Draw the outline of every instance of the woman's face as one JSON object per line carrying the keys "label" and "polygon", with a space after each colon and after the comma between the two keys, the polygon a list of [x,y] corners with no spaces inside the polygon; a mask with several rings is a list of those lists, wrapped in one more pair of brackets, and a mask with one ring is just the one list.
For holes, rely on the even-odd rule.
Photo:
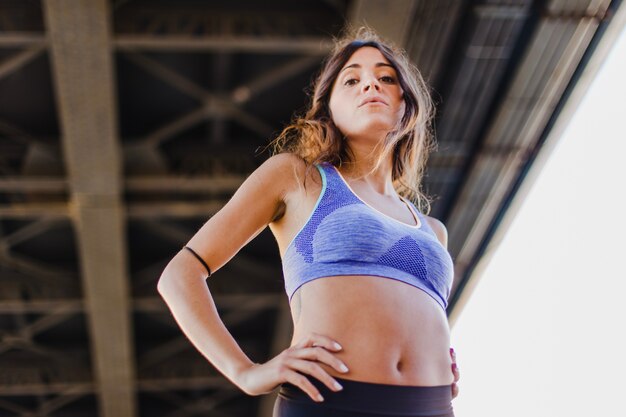
{"label": "woman's face", "polygon": [[405,111],[405,104],[402,90],[395,69],[377,48],[368,46],[357,49],[342,68],[335,81],[331,91],[329,106],[334,123],[344,135],[349,138],[360,136],[374,136],[378,138],[385,135],[397,126]]}

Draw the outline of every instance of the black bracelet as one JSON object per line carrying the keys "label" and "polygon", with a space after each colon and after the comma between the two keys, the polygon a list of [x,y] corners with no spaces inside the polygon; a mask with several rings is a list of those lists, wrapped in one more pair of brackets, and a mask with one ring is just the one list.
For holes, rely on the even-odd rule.
{"label": "black bracelet", "polygon": [[206,269],[208,273],[208,274],[207,278],[211,276],[211,271],[208,265],[207,264],[194,250],[187,246],[184,246],[183,248],[188,250],[203,264]]}

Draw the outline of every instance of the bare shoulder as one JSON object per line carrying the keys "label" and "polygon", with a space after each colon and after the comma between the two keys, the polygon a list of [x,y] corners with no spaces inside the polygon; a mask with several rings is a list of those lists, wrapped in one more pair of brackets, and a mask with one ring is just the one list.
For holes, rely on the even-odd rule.
{"label": "bare shoulder", "polygon": [[435,218],[430,216],[424,215],[429,225],[434,232],[437,236],[443,246],[447,248],[448,235],[446,227],[443,222]]}
{"label": "bare shoulder", "polygon": [[279,184],[282,190],[282,194],[286,195],[294,189],[298,187],[298,178],[304,170],[305,163],[304,160],[295,154],[286,152],[270,156],[259,168],[266,173],[267,180],[271,181],[274,185]]}
{"label": "bare shoulder", "polygon": [[303,186],[305,175],[307,179],[319,179],[319,174],[315,173],[316,169],[311,165],[307,164],[303,158],[295,154],[286,152],[284,153],[276,154],[269,158],[265,163],[276,167],[276,171],[282,175],[284,180],[290,181],[295,188]]}
{"label": "bare shoulder", "polygon": [[[205,223],[188,242],[188,246],[192,247],[207,263],[214,273],[232,258],[239,250],[260,233],[269,225],[284,214],[287,200],[292,194],[292,189],[297,188],[296,174],[299,168],[299,156],[284,153],[275,155],[267,159],[247,177],[224,206],[209,218]],[[192,260],[187,254],[185,259]]]}
{"label": "bare shoulder", "polygon": [[283,153],[275,154],[267,159],[263,164],[269,168],[274,172],[278,174],[292,174],[304,164],[304,160],[297,155],[292,153],[285,152]]}
{"label": "bare shoulder", "polygon": [[283,217],[288,206],[297,206],[310,189],[308,185],[312,182],[322,184],[318,179],[319,175],[313,172],[307,164],[301,157],[295,154],[286,152],[271,156],[263,164],[264,170],[268,172],[266,181],[273,183],[274,188],[279,183],[280,191],[280,207],[272,221],[277,221]]}

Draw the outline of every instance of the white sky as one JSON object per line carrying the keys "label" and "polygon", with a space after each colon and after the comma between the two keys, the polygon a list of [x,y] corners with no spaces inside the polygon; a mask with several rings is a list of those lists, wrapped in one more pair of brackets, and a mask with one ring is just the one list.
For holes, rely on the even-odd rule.
{"label": "white sky", "polygon": [[452,330],[452,342],[461,374],[459,396],[452,402],[457,417],[551,417],[626,416],[626,274],[623,269],[626,258],[626,103],[626,29],[619,37],[527,197]]}

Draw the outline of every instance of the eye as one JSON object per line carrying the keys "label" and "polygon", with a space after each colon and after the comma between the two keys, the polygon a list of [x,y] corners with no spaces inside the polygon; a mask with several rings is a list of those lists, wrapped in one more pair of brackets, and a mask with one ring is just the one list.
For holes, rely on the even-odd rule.
{"label": "eye", "polygon": [[344,81],[344,85],[349,86],[356,84],[358,81],[358,80],[354,78],[350,78]]}
{"label": "eye", "polygon": [[380,78],[383,82],[390,83],[395,83],[395,78],[391,76],[384,76]]}

